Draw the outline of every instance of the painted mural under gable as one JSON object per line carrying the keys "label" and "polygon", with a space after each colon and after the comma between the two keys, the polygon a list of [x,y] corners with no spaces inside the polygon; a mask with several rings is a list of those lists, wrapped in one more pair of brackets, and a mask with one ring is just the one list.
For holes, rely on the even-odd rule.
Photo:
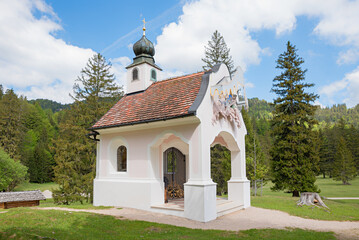
{"label": "painted mural under gable", "polygon": [[212,123],[213,125],[217,123],[221,117],[225,118],[229,121],[233,123],[239,128],[241,123],[240,111],[243,106],[246,110],[248,108],[248,104],[247,99],[245,93],[243,72],[241,68],[238,66],[235,72],[232,76],[225,76],[213,86],[211,86],[211,97],[213,105],[213,112]]}

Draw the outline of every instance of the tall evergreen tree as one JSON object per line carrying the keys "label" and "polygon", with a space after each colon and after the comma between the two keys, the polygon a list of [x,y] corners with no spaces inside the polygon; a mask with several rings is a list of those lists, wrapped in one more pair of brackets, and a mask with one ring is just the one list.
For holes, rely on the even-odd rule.
{"label": "tall evergreen tree", "polygon": [[111,65],[107,63],[103,56],[99,54],[95,54],[88,62],[86,67],[81,72],[81,76],[77,78],[74,88],[74,97],[75,102],[62,118],[59,128],[60,130],[58,140],[54,143],[55,155],[55,160],[57,164],[55,168],[55,180],[60,186],[60,190],[54,192],[54,198],[57,203],[68,204],[75,201],[92,201],[93,187],[93,180],[95,176],[96,143],[86,138],[87,129],[99,119],[119,98],[123,94],[120,87],[115,83],[115,79],[113,75],[110,71]]}
{"label": "tall evergreen tree", "polygon": [[114,74],[111,73],[111,64],[107,62],[105,58],[99,53],[96,53],[93,57],[89,59],[85,68],[81,70],[81,75],[77,78],[75,83],[73,87],[74,95],[69,95],[77,102],[86,101],[87,105],[85,106],[91,106],[86,109],[90,113],[88,113],[92,118],[92,123],[96,122],[112,105],[114,101],[118,100],[123,93],[120,89],[123,89],[116,84]]}
{"label": "tall evergreen tree", "polygon": [[15,160],[19,160],[21,155],[20,154],[19,147],[23,136],[24,128],[23,120],[24,112],[24,103],[22,99],[18,97],[12,89],[8,89],[2,97],[0,104],[0,145],[9,156]]}
{"label": "tall evergreen tree", "polygon": [[353,159],[352,155],[350,151],[347,147],[347,144],[344,138],[345,137],[340,137],[338,144],[337,144],[335,157],[333,174],[334,180],[338,180],[342,181],[344,185],[350,185],[349,181],[353,179],[354,179],[357,174],[357,171],[355,167],[355,163]]}
{"label": "tall evergreen tree", "polygon": [[230,50],[227,46],[222,35],[216,30],[213,34],[210,41],[208,41],[208,46],[205,46],[205,57],[201,59],[205,64],[203,67],[204,70],[208,70],[210,69],[215,65],[220,63],[224,63],[228,68],[230,72],[232,75],[235,71],[233,62],[232,57],[230,54]]}
{"label": "tall evergreen tree", "polygon": [[313,86],[313,84],[304,83],[306,70],[301,69],[304,60],[297,55],[297,49],[288,41],[287,46],[287,50],[278,57],[276,68],[283,70],[280,75],[274,78],[273,83],[272,91],[278,95],[274,102],[273,120],[271,122],[274,141],[271,151],[271,155],[272,159],[271,164],[274,185],[271,190],[282,190],[287,189],[293,193],[293,196],[299,196],[299,192],[308,191],[317,191],[316,180],[315,174],[318,169],[319,156],[317,154],[316,147],[315,134],[312,130],[315,123],[314,116],[316,107],[311,104],[318,96],[312,93],[306,93],[305,89]]}

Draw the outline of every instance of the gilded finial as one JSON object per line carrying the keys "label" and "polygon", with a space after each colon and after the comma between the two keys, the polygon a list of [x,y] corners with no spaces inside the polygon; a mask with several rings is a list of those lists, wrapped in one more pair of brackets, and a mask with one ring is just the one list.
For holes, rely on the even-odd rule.
{"label": "gilded finial", "polygon": [[143,35],[145,35],[145,31],[146,31],[145,25],[146,23],[145,18],[141,21],[143,21]]}

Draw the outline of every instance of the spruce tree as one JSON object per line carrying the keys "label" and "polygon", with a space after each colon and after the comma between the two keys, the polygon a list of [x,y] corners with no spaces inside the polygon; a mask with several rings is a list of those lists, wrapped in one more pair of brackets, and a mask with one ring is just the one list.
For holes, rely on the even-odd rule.
{"label": "spruce tree", "polygon": [[206,64],[202,67],[206,71],[210,69],[215,65],[220,63],[224,63],[228,68],[231,75],[235,72],[232,56],[230,54],[230,50],[227,46],[222,35],[216,30],[213,34],[210,41],[208,41],[208,46],[205,46],[205,57],[201,60]]}
{"label": "spruce tree", "polygon": [[299,192],[307,191],[314,192],[318,190],[315,184],[316,179],[315,174],[318,170],[318,165],[319,157],[316,148],[315,134],[313,130],[313,125],[317,123],[314,117],[316,107],[311,104],[318,96],[315,94],[305,92],[306,88],[314,86],[314,84],[304,83],[306,70],[301,69],[304,60],[297,55],[297,49],[288,41],[287,46],[287,50],[278,57],[276,68],[281,69],[282,73],[274,78],[272,90],[278,96],[274,101],[274,105],[273,118],[271,122],[272,130],[272,135],[274,139],[273,145],[271,149],[271,166],[274,185],[271,190],[282,190],[286,189],[292,192],[294,196],[299,196]]}
{"label": "spruce tree", "polygon": [[0,104],[0,145],[3,149],[12,159],[17,160],[21,158],[19,147],[23,137],[24,127],[23,121],[24,119],[24,103],[23,99],[18,97],[12,89],[8,89],[2,97]]}
{"label": "spruce tree", "polygon": [[340,137],[338,144],[337,144],[335,157],[333,173],[334,180],[338,180],[343,182],[342,183],[345,185],[350,185],[349,181],[353,179],[354,179],[357,174],[357,172],[353,158],[351,153],[347,146],[347,144],[344,138],[345,137]]}
{"label": "spruce tree", "polygon": [[87,138],[88,128],[92,126],[119,98],[123,94],[120,87],[115,83],[114,75],[110,71],[111,66],[101,54],[95,54],[88,62],[86,66],[81,72],[74,85],[74,93],[73,97],[75,102],[61,119],[59,136],[54,144],[56,167],[54,168],[55,174],[55,181],[60,185],[60,189],[54,192],[54,199],[56,203],[69,204],[75,201],[92,201],[93,191],[93,180],[95,176],[96,154],[96,142]]}
{"label": "spruce tree", "polygon": [[110,72],[111,64],[107,62],[105,58],[99,53],[96,53],[93,57],[89,59],[85,68],[81,70],[81,75],[77,78],[75,83],[73,87],[74,95],[69,95],[77,102],[81,102],[86,101],[87,105],[85,106],[92,106],[87,108],[88,113],[92,118],[92,123],[96,122],[108,109],[110,107],[112,107],[113,102],[119,99],[119,97],[123,94],[122,87],[118,86],[115,81],[115,76]]}

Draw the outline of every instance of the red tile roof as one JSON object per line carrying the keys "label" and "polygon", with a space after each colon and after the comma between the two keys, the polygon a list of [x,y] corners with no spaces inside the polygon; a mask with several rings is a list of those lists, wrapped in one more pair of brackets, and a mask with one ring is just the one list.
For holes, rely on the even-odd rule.
{"label": "red tile roof", "polygon": [[191,106],[194,102],[199,92],[204,72],[200,72],[189,75],[182,76],[161,81],[154,83],[144,91],[142,92],[126,95],[119,100],[98,122],[93,125],[91,129],[97,129],[121,126],[168,119],[194,114],[188,111]]}

